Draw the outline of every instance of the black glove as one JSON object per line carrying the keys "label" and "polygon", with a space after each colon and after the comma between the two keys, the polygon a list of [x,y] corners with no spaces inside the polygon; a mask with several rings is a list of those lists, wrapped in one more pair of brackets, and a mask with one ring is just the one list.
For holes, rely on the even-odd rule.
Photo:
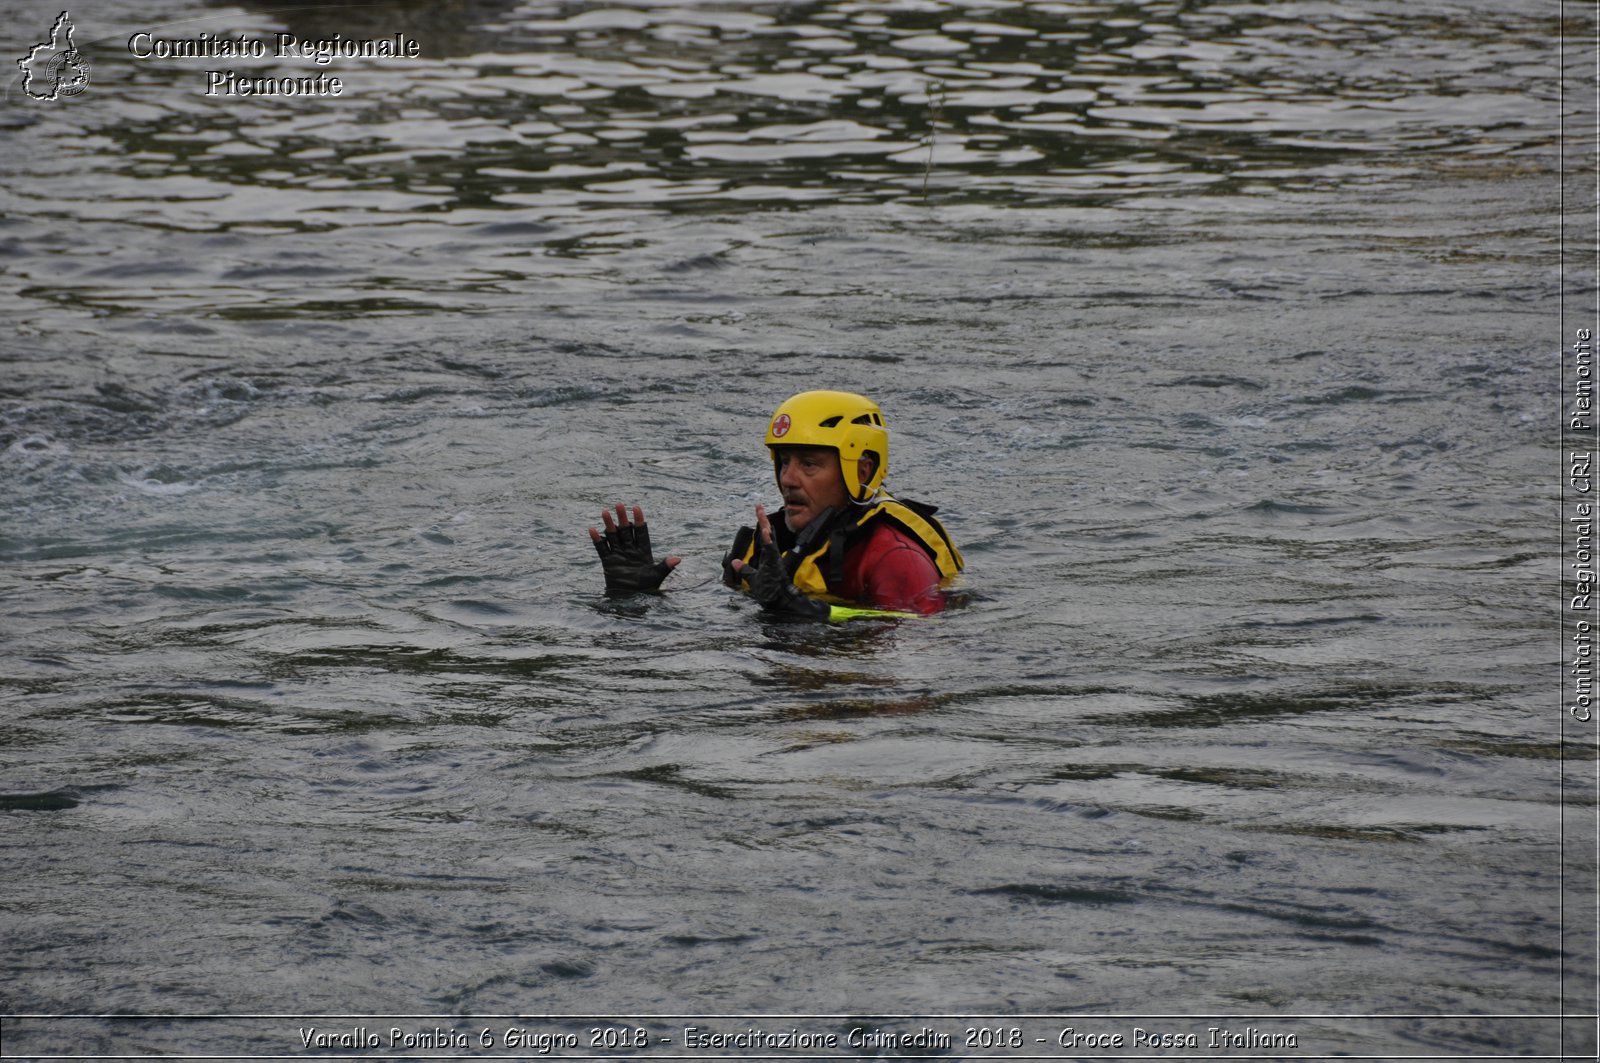
{"label": "black glove", "polygon": [[743,527],[740,528],[730,549],[722,558],[722,580],[725,586],[736,589],[740,588],[747,577],[734,567],[733,563],[736,559],[741,561],[748,553],[757,533],[755,528]]}
{"label": "black glove", "polygon": [[658,589],[673,566],[667,561],[654,561],[647,525],[642,521],[621,524],[614,528],[608,520],[604,535],[594,538],[594,545],[601,559],[607,591],[641,591]]}
{"label": "black glove", "polygon": [[774,543],[768,542],[760,546],[760,564],[753,569],[745,568],[742,574],[749,580],[751,596],[757,600],[765,611],[787,618],[825,621],[830,617],[831,608],[827,603],[808,597],[794,585],[785,568],[781,554]]}

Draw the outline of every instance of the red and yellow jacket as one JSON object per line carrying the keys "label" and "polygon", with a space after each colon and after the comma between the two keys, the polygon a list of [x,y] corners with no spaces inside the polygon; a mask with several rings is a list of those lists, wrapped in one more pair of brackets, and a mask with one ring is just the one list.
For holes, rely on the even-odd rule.
{"label": "red and yellow jacket", "polygon": [[[782,510],[770,517],[775,539],[795,586],[809,596],[850,602],[882,610],[931,614],[944,608],[943,584],[963,569],[964,562],[947,531],[934,515],[936,508],[921,503],[885,498],[828,519],[823,528],[805,528],[797,535],[781,520]],[[731,556],[759,566],[755,529],[743,527],[736,537]],[[739,589],[748,589],[747,581],[739,581]]]}

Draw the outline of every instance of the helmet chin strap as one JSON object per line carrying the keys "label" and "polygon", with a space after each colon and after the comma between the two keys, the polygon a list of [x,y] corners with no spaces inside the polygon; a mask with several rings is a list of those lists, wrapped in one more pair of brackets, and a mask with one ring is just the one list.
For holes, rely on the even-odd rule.
{"label": "helmet chin strap", "polygon": [[878,488],[870,493],[863,499],[850,498],[851,504],[858,507],[865,507],[873,504],[881,499],[893,499],[892,495],[884,485],[880,484]]}
{"label": "helmet chin strap", "polygon": [[[859,465],[856,469],[856,478],[859,490],[863,493],[863,497],[858,499],[850,492],[846,492],[851,502],[858,506],[870,505],[880,493],[887,494],[883,481],[887,477],[878,475],[883,467],[875,455],[864,455],[858,460],[871,462],[871,472],[866,481],[878,480],[875,490],[868,482],[862,482]],[[841,472],[844,466],[844,459],[841,453]]]}

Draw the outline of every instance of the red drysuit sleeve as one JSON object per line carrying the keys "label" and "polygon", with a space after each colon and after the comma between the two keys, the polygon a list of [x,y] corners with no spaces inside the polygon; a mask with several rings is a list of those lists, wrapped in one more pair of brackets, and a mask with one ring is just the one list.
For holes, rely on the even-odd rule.
{"label": "red drysuit sleeve", "polygon": [[859,544],[847,554],[843,595],[864,605],[887,610],[916,612],[926,615],[943,610],[946,601],[939,587],[940,573],[926,551],[905,533],[888,523],[877,527],[864,543]]}

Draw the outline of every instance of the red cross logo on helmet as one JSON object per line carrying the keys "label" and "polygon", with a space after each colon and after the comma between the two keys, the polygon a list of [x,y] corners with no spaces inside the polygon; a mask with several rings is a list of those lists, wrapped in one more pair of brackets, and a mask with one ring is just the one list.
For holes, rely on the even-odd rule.
{"label": "red cross logo on helmet", "polygon": [[787,434],[791,426],[791,419],[787,413],[778,415],[774,420],[771,427],[771,434],[775,437],[781,438]]}

